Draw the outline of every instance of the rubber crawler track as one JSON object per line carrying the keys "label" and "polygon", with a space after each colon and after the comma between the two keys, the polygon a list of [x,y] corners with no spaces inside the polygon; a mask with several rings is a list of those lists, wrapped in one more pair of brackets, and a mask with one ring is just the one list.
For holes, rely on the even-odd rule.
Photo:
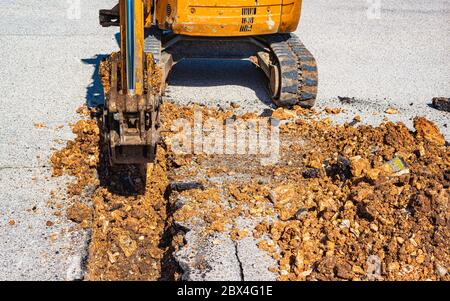
{"label": "rubber crawler track", "polygon": [[303,107],[310,108],[314,106],[316,100],[318,87],[318,71],[316,62],[313,56],[296,35],[292,34],[286,34],[269,36],[267,41],[274,54],[274,62],[279,64],[281,72],[281,87],[277,97],[274,98],[274,101],[277,106],[288,107],[295,105],[299,105]]}

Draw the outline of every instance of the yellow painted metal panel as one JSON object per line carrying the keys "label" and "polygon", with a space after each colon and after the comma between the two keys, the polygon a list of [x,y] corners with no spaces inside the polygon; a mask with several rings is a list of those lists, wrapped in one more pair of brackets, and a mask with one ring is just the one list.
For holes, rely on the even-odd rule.
{"label": "yellow painted metal panel", "polygon": [[[143,67],[144,60],[143,56],[144,52],[144,9],[143,0],[136,0],[134,9],[135,15],[135,39],[134,43],[135,47],[134,51],[135,71],[135,78],[136,82],[135,93],[137,95],[143,95],[143,74],[144,70]],[[121,24],[120,28],[121,42],[120,41],[121,49],[121,86],[123,91],[127,91],[126,66],[126,35],[125,0],[120,0],[119,4],[120,6],[120,20]]]}
{"label": "yellow painted metal panel", "polygon": [[157,8],[156,16],[160,28],[167,29],[172,29],[175,33],[196,36],[243,36],[267,34],[282,32],[293,31],[297,28],[299,21],[301,5],[301,0],[191,0],[157,0]]}

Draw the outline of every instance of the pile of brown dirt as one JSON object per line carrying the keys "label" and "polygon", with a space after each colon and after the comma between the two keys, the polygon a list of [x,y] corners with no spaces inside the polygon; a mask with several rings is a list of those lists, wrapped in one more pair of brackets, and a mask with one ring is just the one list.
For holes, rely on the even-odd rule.
{"label": "pile of brown dirt", "polygon": [[[95,120],[83,120],[72,127],[77,139],[68,142],[66,148],[55,153],[51,159],[56,177],[66,173],[76,177],[76,183],[69,186],[71,196],[80,195],[84,188],[94,186],[92,212],[85,211],[81,217],[69,212],[78,223],[88,220],[92,228],[92,239],[90,243],[87,280],[136,280],[179,279],[179,271],[169,256],[182,242],[182,237],[173,233],[165,193],[170,182],[179,180],[190,172],[205,174],[204,188],[187,190],[180,193],[196,201],[184,206],[173,215],[178,220],[198,217],[209,224],[205,236],[215,231],[230,233],[233,239],[240,239],[250,234],[234,225],[237,216],[254,217],[273,217],[257,225],[252,234],[261,241],[258,245],[278,261],[279,280],[414,280],[437,279],[450,280],[448,269],[450,265],[450,212],[449,207],[450,153],[441,133],[432,123],[423,118],[416,118],[414,133],[401,123],[396,124],[388,122],[376,127],[364,125],[355,128],[353,124],[333,125],[328,119],[315,121],[313,112],[277,109],[277,115],[290,118],[290,122],[281,126],[281,150],[279,163],[262,167],[252,156],[191,154],[179,155],[172,153],[170,144],[159,148],[157,162],[145,171],[136,166],[108,168],[104,161],[99,143],[99,129]],[[162,105],[162,124],[165,129],[170,129],[173,122],[181,117],[192,122],[194,110],[200,110],[204,116],[225,119],[234,116],[232,111],[225,112],[205,107],[181,107],[169,103]],[[231,178],[238,173],[251,174],[250,180],[246,181],[236,179],[223,185],[208,182],[207,178],[226,176]],[[224,207],[218,194],[218,189],[225,190],[232,207]],[[164,137],[166,143],[175,132],[168,132]],[[247,120],[257,116],[235,117]],[[266,183],[260,178],[269,178]]]}
{"label": "pile of brown dirt", "polygon": [[[362,125],[356,128],[345,125],[332,126],[321,121],[306,122],[302,120],[284,126],[283,141],[302,139],[306,142],[300,150],[296,146],[283,148],[282,160],[295,162],[282,168],[280,180],[270,192],[276,195],[281,191],[282,206],[274,205],[280,220],[270,223],[262,223],[256,228],[255,235],[268,234],[272,241],[266,249],[280,262],[280,280],[339,280],[358,280],[365,279],[400,280],[450,279],[447,270],[450,264],[450,231],[449,190],[450,154],[442,136],[434,125],[423,118],[416,118],[415,123],[416,132],[411,132],[402,124],[386,123],[376,127]],[[277,253],[275,245],[282,251]]]}
{"label": "pile of brown dirt", "polygon": [[98,181],[96,177],[96,170],[99,160],[99,139],[100,131],[95,120],[82,119],[72,126],[72,130],[76,137],[74,141],[69,141],[64,149],[56,152],[51,156],[50,161],[53,167],[53,176],[60,176],[64,174],[76,177],[76,182],[70,184],[68,189],[69,195],[80,195],[84,187],[94,185],[98,185]]}

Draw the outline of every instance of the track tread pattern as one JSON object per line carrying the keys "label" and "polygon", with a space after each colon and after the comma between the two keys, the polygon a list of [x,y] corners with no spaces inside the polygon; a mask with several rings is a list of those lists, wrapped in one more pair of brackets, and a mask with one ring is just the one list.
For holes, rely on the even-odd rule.
{"label": "track tread pattern", "polygon": [[281,34],[269,36],[268,41],[269,45],[277,60],[281,70],[281,87],[277,97],[274,98],[274,101],[277,106],[288,107],[295,105],[299,105],[303,107],[310,108],[314,106],[316,100],[318,87],[318,71],[316,62],[312,54],[295,34],[292,33],[288,34]]}

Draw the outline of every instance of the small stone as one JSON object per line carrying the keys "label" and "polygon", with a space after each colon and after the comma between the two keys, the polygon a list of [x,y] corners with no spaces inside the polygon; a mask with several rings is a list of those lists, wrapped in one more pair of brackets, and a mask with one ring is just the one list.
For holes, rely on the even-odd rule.
{"label": "small stone", "polygon": [[301,220],[305,218],[308,214],[308,210],[305,208],[301,208],[303,209],[298,210],[296,214],[295,213],[295,217],[297,220]]}
{"label": "small stone", "polygon": [[366,174],[368,178],[374,181],[378,180],[379,176],[381,172],[379,169],[375,169],[369,168],[370,169],[366,170]]}
{"label": "small stone", "polygon": [[413,266],[408,264],[409,265],[404,265],[402,268],[402,272],[406,274],[409,274],[414,271],[414,267]]}
{"label": "small stone", "polygon": [[117,260],[117,259],[120,255],[120,253],[118,252],[113,253],[115,254],[111,253],[113,252],[107,251],[108,258],[111,263],[114,264]]}
{"label": "small stone", "polygon": [[341,225],[342,228],[350,228],[351,224],[350,220],[346,219],[344,220],[342,220]]}
{"label": "small stone", "polygon": [[287,109],[281,108],[279,108],[272,113],[272,118],[275,118],[280,120],[284,120],[294,118],[298,115],[293,111]]}
{"label": "small stone", "polygon": [[34,123],[34,127],[37,129],[42,129],[46,127],[45,124],[41,123]]}
{"label": "small stone", "polygon": [[87,205],[80,202],[77,202],[70,207],[69,207],[67,211],[67,215],[68,219],[74,222],[79,223],[83,222],[85,220],[90,221],[92,218],[92,209],[87,206]]}
{"label": "small stone", "polygon": [[398,262],[391,262],[393,263],[389,263],[388,266],[388,270],[391,272],[398,271],[400,267],[400,266]]}
{"label": "small stone", "polygon": [[47,227],[51,227],[55,224],[51,221],[47,221],[46,224]]}
{"label": "small stone", "polygon": [[403,244],[404,243],[404,239],[401,237],[397,237],[396,239],[399,244]]}
{"label": "small stone", "polygon": [[422,142],[418,147],[418,152],[420,156],[420,157],[424,157],[426,155],[426,151],[424,146]]}
{"label": "small stone", "polygon": [[270,266],[268,270],[273,273],[277,273],[278,272],[278,268],[275,266]]}
{"label": "small stone", "polygon": [[231,102],[230,106],[235,109],[241,108],[239,107],[241,106],[237,103],[233,102]]}
{"label": "small stone", "polygon": [[328,251],[329,250],[334,250],[335,248],[335,243],[331,241],[327,241],[326,246]]}
{"label": "small stone", "polygon": [[432,99],[432,106],[436,109],[444,111],[450,112],[450,98],[440,97],[436,97]]}
{"label": "small stone", "polygon": [[15,220],[11,219],[12,220],[9,220],[8,224],[12,226],[16,224]]}
{"label": "small stone", "polygon": [[303,272],[302,272],[298,275],[301,277],[305,277],[309,276],[312,272],[314,270],[310,269],[308,270],[307,270]]}
{"label": "small stone", "polygon": [[335,114],[333,115],[340,114],[342,111],[342,109],[338,108],[334,108],[326,107],[325,109],[326,113],[331,114]]}
{"label": "small stone", "polygon": [[356,236],[357,237],[361,236],[360,235],[360,231],[359,230],[354,228],[350,228],[350,232]]}
{"label": "small stone", "polygon": [[336,275],[341,278],[346,279],[351,279],[353,278],[352,267],[349,263],[338,263],[336,266]]}
{"label": "small stone", "polygon": [[321,160],[319,159],[321,158],[314,157],[313,159],[309,160],[309,163],[308,161],[307,166],[312,168],[314,169],[318,169],[322,168],[322,164],[323,165]]}
{"label": "small stone", "polygon": [[356,177],[360,177],[365,174],[368,169],[370,169],[370,163],[368,159],[364,159],[360,156],[356,156],[351,158],[350,159],[350,164],[352,175]]}
{"label": "small stone", "polygon": [[295,192],[295,188],[293,185],[289,184],[287,185],[282,185],[277,187],[270,192],[269,197],[276,207],[280,207],[289,202],[291,202],[296,195]]}
{"label": "small stone", "polygon": [[448,273],[448,269],[443,266],[437,262],[435,264],[436,273],[441,277],[443,277]]}
{"label": "small stone", "polygon": [[245,230],[235,229],[230,232],[230,236],[233,241],[238,241],[243,239],[247,237],[248,235],[248,231]]}
{"label": "small stone", "polygon": [[119,240],[119,245],[124,253],[126,257],[130,257],[134,253],[137,248],[137,244],[136,241],[132,240],[129,236],[125,234],[121,234],[118,238]]}
{"label": "small stone", "polygon": [[345,202],[344,207],[346,209],[350,209],[356,206],[354,204],[351,200],[349,200]]}
{"label": "small stone", "polygon": [[352,271],[357,274],[364,274],[366,273],[363,269],[362,267],[355,265],[352,266]]}

